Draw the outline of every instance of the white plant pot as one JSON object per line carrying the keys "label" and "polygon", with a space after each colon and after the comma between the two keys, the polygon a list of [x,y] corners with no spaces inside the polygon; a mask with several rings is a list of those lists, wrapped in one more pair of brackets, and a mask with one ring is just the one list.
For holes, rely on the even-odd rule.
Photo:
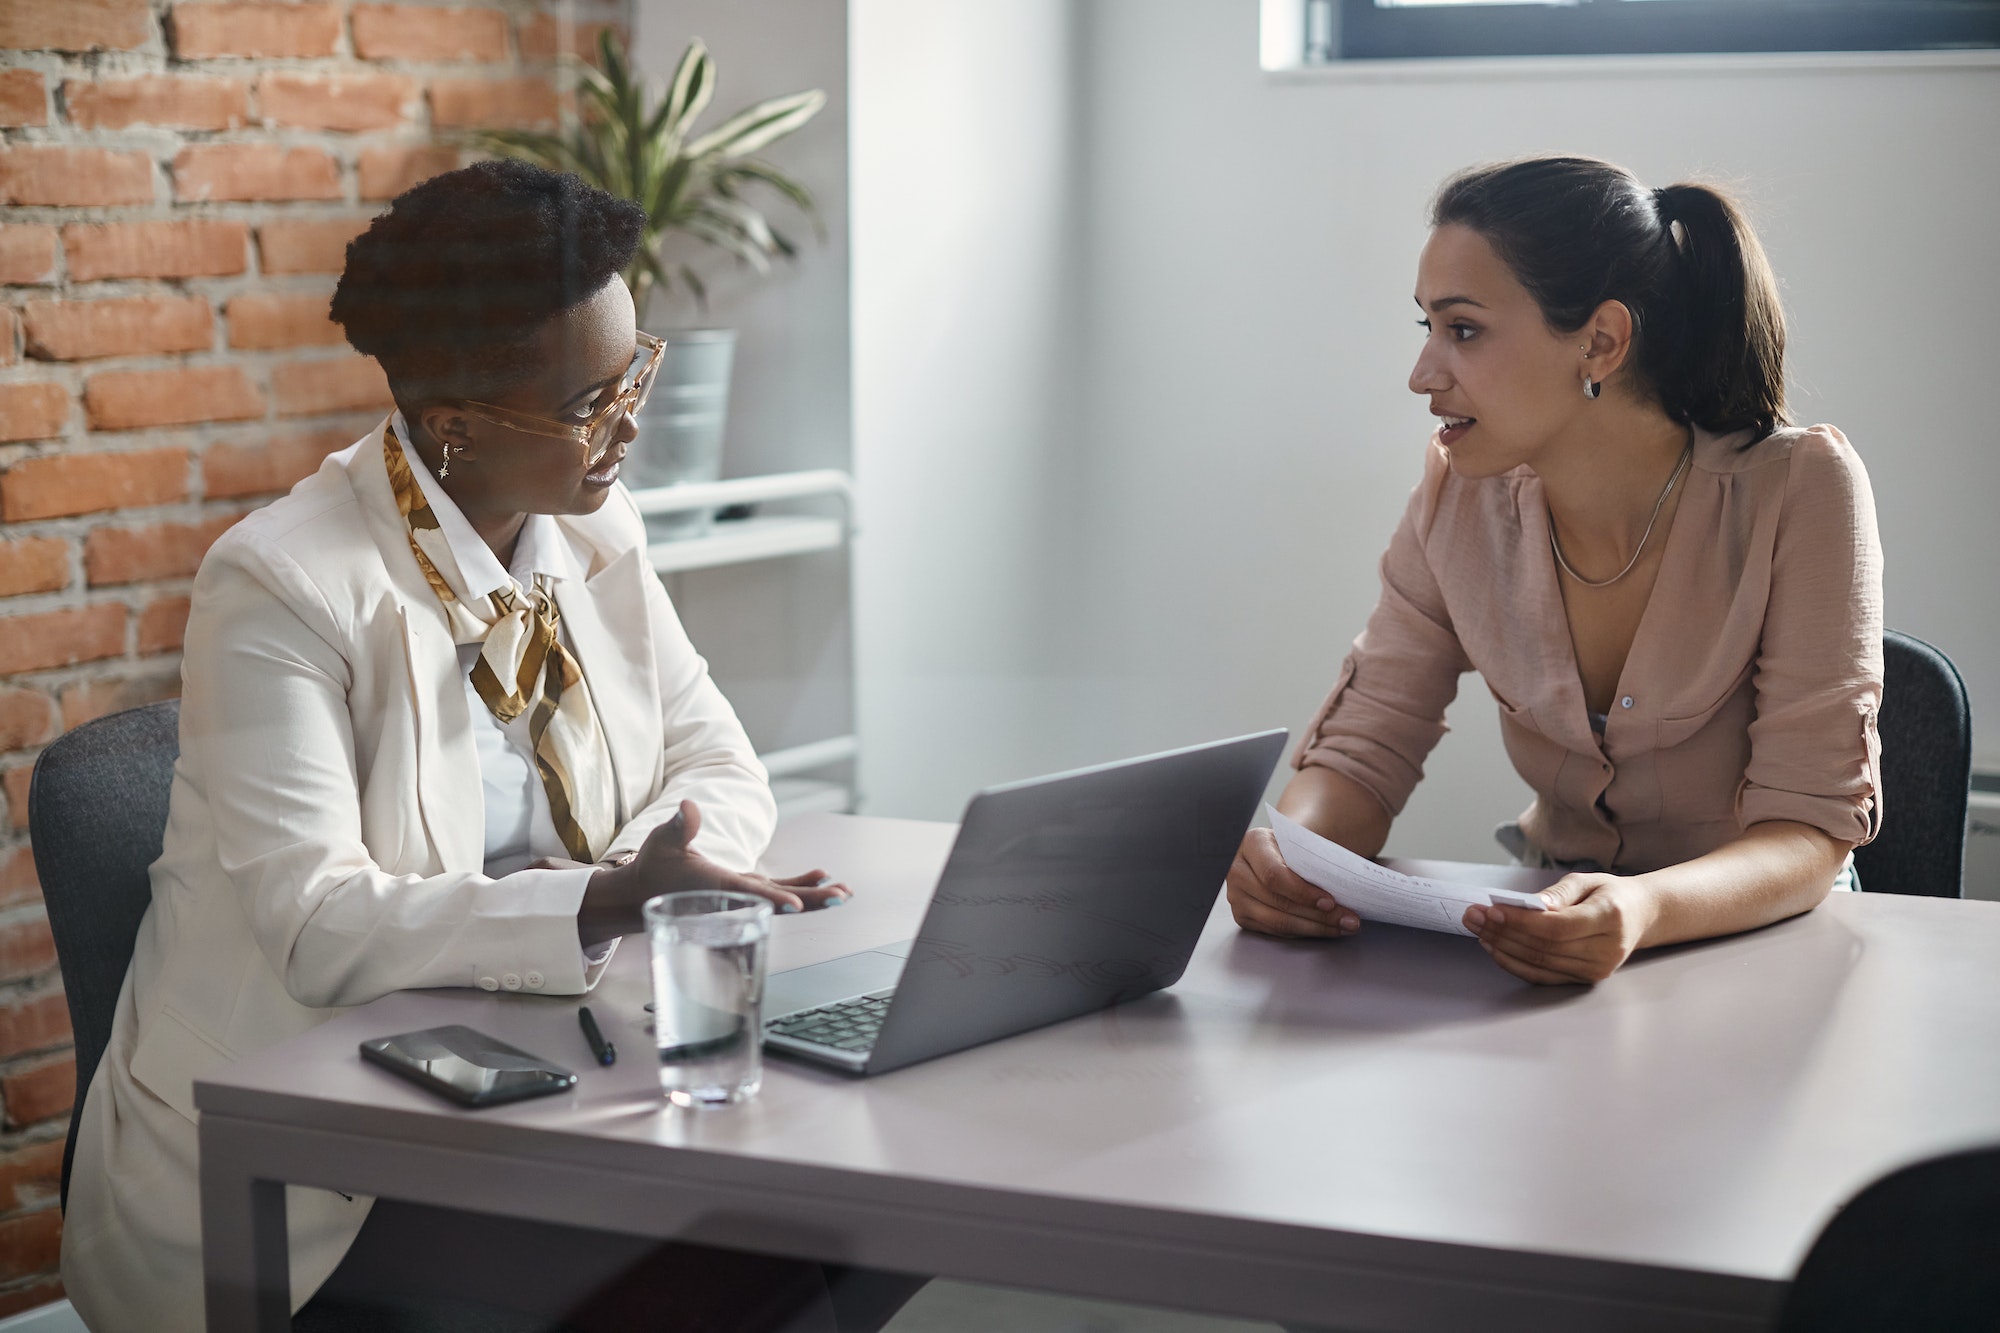
{"label": "white plant pot", "polygon": [[[635,489],[720,480],[730,381],[737,335],[734,329],[677,330],[658,334],[666,344],[658,376],[638,420],[638,436],[623,471],[627,485]],[[684,539],[706,535],[714,517],[708,508],[647,516],[649,538],[655,541]]]}

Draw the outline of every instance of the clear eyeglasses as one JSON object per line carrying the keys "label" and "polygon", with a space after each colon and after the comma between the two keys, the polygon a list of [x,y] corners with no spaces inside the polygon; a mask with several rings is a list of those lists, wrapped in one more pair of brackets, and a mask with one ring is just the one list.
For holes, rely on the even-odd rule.
{"label": "clear eyeglasses", "polygon": [[586,469],[595,467],[609,451],[625,415],[637,413],[646,402],[666,347],[665,341],[639,331],[633,360],[616,385],[603,391],[609,395],[581,419],[558,419],[536,416],[488,404],[470,401],[459,403],[460,408],[483,419],[525,433],[571,441],[584,447]]}

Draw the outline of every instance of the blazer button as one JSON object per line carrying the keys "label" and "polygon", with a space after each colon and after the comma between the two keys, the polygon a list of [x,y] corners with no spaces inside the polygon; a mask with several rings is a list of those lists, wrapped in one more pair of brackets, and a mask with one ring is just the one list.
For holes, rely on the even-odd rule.
{"label": "blazer button", "polygon": [[479,978],[477,983],[480,989],[490,992],[495,991],[499,988],[499,981],[495,978],[488,976]]}
{"label": "blazer button", "polygon": [[542,973],[531,970],[524,975],[523,979],[527,987],[531,989],[540,989],[545,985],[545,979]]}
{"label": "blazer button", "polygon": [[510,991],[519,991],[522,986],[522,977],[518,974],[510,972],[503,975],[501,979],[501,986]]}

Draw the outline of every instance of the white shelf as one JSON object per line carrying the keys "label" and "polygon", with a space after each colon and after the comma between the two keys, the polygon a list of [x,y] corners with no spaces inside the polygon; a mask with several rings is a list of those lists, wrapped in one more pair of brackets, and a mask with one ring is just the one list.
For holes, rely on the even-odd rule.
{"label": "white shelf", "polygon": [[759,758],[771,778],[786,777],[815,770],[855,759],[859,752],[858,738],[853,735],[842,735],[760,754]]}
{"label": "white shelf", "polygon": [[792,778],[785,778],[772,781],[771,789],[777,803],[779,819],[785,819],[808,813],[852,813],[854,806],[854,793],[847,785],[832,781]]}
{"label": "white shelf", "polygon": [[835,549],[845,543],[846,531],[843,520],[828,517],[788,515],[754,517],[716,523],[708,535],[650,544],[647,555],[656,572],[669,573]]}
{"label": "white shelf", "polygon": [[657,514],[704,508],[831,495],[852,500],[854,480],[846,473],[832,468],[636,489],[630,492],[641,514]]}
{"label": "white shelf", "polygon": [[843,782],[795,776],[858,758],[858,737],[844,735],[763,753],[759,756],[771,779],[770,784],[781,819],[812,812],[853,813],[856,804],[854,789]]}
{"label": "white shelf", "polygon": [[[836,499],[844,512],[839,517],[809,514],[766,514],[714,523],[704,536],[650,543],[647,558],[657,573],[667,574],[844,548],[851,535],[849,520],[855,496],[853,477],[833,468],[634,489],[631,495],[642,515],[654,515],[795,500]],[[857,759],[859,748],[857,737],[846,734],[762,754],[781,818],[816,812],[849,813],[855,809],[856,791],[845,782],[797,776]]]}

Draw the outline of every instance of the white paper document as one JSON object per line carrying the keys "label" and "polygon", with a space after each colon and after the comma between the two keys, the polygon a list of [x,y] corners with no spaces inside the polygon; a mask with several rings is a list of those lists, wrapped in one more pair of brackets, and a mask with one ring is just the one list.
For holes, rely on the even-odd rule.
{"label": "white paper document", "polygon": [[[1365,921],[1373,921],[1470,936],[1461,920],[1467,907],[1495,903],[1541,911],[1541,902],[1530,895],[1561,877],[1558,872],[1447,863],[1421,863],[1428,869],[1451,874],[1451,880],[1405,873],[1367,859],[1323,837],[1267,805],[1267,812],[1283,859],[1296,874],[1325,891]],[[1478,882],[1490,876],[1492,883]]]}

